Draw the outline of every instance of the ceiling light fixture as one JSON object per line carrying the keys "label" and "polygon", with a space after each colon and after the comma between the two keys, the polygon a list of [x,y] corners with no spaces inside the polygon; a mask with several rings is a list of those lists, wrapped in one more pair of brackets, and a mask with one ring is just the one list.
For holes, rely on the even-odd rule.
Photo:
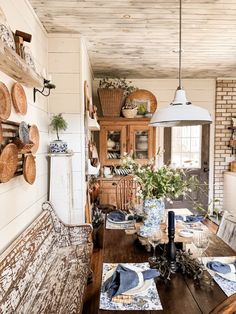
{"label": "ceiling light fixture", "polygon": [[207,110],[198,106],[195,106],[186,100],[186,95],[181,83],[181,73],[182,35],[182,1],[180,0],[179,4],[179,51],[178,49],[179,57],[179,66],[178,75],[179,85],[175,93],[175,97],[172,103],[166,107],[162,109],[157,109],[153,115],[150,122],[150,126],[155,126],[168,127],[177,126],[200,125],[213,123],[211,117]]}

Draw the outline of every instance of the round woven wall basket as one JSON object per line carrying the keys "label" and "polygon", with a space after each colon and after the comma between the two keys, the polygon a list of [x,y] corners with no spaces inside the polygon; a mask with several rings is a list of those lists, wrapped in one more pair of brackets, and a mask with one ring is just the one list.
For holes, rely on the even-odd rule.
{"label": "round woven wall basket", "polygon": [[103,115],[103,116],[118,117],[120,116],[121,109],[124,99],[124,91],[123,89],[119,89],[99,88],[98,90],[98,94],[100,102]]}
{"label": "round woven wall basket", "polygon": [[0,156],[0,182],[5,183],[9,181],[14,175],[17,169],[18,159],[18,150],[15,144],[11,143],[7,145],[6,145],[2,151],[1,155]]}
{"label": "round woven wall basket", "polygon": [[24,178],[29,184],[33,184],[35,182],[36,176],[36,168],[35,157],[31,154],[29,155],[28,155],[24,158],[23,171]]}

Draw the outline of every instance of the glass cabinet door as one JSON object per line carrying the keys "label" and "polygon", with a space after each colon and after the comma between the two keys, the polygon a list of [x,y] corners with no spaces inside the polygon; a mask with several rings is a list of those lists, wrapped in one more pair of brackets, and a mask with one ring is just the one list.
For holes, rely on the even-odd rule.
{"label": "glass cabinet door", "polygon": [[115,165],[119,164],[121,158],[126,150],[126,137],[125,126],[120,126],[114,127],[106,126],[100,131],[103,132],[102,137],[103,140],[101,144],[101,155],[103,164],[108,165]]}
{"label": "glass cabinet door", "polygon": [[130,142],[129,147],[130,151],[132,151],[134,155],[135,160],[136,159],[141,163],[145,163],[150,159],[153,157],[154,144],[153,133],[153,128],[146,126],[141,127],[135,126],[130,126]]}

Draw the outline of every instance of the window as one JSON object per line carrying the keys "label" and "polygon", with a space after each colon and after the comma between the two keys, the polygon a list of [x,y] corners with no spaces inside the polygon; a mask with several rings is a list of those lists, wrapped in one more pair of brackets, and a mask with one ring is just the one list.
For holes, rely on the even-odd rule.
{"label": "window", "polygon": [[201,126],[187,126],[185,127],[172,127],[171,140],[171,164],[176,167],[185,168],[201,168],[201,130],[202,130]]}

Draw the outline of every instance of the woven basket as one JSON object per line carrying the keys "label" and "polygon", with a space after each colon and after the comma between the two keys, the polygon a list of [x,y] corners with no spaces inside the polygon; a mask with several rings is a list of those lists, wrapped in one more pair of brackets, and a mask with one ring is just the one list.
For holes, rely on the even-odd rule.
{"label": "woven basket", "polygon": [[99,88],[98,90],[98,94],[102,110],[103,116],[118,117],[120,116],[120,113],[124,98],[124,90],[122,89],[113,89],[103,88]]}

